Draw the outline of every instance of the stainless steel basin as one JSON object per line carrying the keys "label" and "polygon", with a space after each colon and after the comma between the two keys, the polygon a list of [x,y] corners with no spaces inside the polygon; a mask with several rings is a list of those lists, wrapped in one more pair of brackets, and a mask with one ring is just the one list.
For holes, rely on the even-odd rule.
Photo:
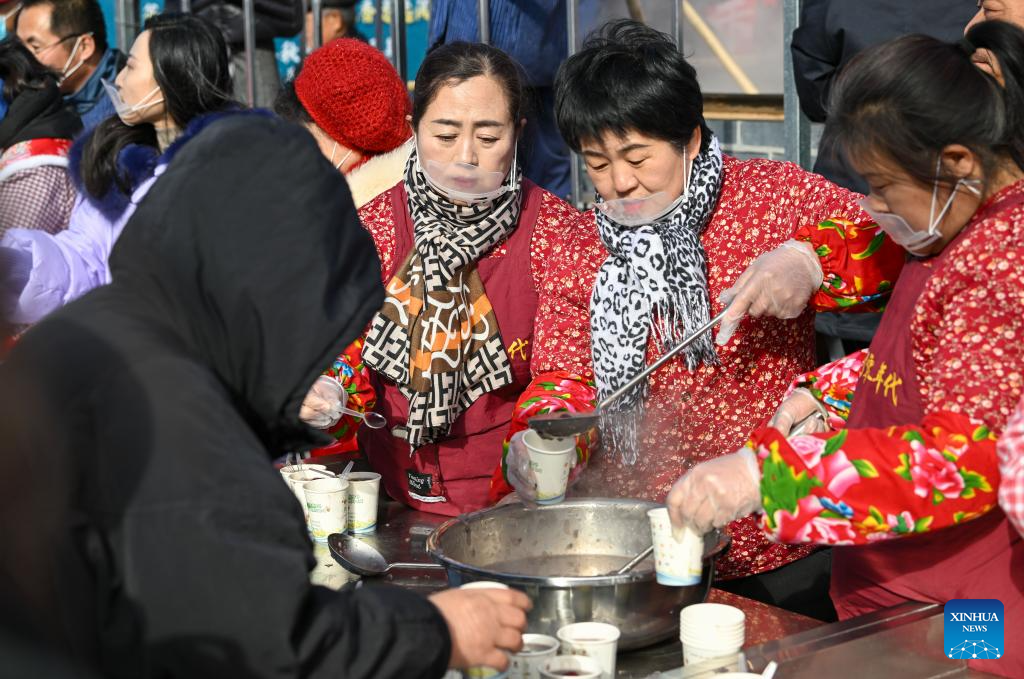
{"label": "stainless steel basin", "polygon": [[667,587],[656,583],[652,558],[640,563],[633,571],[622,575],[608,575],[651,544],[647,511],[660,505],[642,500],[585,498],[537,508],[527,508],[519,504],[509,504],[458,517],[443,524],[427,539],[427,552],[447,569],[450,586],[481,580],[498,581],[526,592],[535,604],[529,616],[529,631],[553,635],[561,626],[575,622],[596,621],[614,624],[621,630],[620,650],[639,648],[664,640],[678,632],[678,613],[683,606],[704,601],[713,579],[714,559],[728,548],[728,535],[716,532],[705,537],[704,569],[701,584],[689,587]]}

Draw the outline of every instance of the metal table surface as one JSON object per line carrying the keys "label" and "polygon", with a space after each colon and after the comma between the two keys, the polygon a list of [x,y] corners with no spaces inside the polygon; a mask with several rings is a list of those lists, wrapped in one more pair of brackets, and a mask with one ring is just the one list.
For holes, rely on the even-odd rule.
{"label": "metal table surface", "polygon": [[[771,661],[779,662],[778,678],[810,677],[836,679],[877,679],[915,677],[984,677],[989,675],[968,669],[965,662],[949,660],[942,653],[942,606],[911,603],[839,623],[825,624],[783,610],[713,589],[709,600],[738,606],[748,617],[747,644],[741,657],[682,668],[681,646],[676,639],[644,649],[623,653],[618,657],[617,674],[620,678],[702,679],[732,669],[760,672]],[[376,531],[358,536],[378,549],[388,560],[414,563],[431,561],[425,550],[426,538],[449,518],[416,511],[382,497]],[[428,594],[447,587],[446,575],[441,570],[394,570],[380,581]],[[317,543],[314,549],[318,564],[311,575],[313,582],[337,589],[359,578],[335,562],[325,544]],[[329,469],[338,465],[328,462]]]}

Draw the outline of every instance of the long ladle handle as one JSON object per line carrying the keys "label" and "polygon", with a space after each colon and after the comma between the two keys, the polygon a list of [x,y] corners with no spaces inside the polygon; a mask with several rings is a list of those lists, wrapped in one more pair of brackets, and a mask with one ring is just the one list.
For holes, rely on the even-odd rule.
{"label": "long ladle handle", "polygon": [[728,306],[723,311],[699,328],[692,334],[622,386],[599,403],[598,410],[603,410],[682,351],[693,343],[720,322],[726,314]]}
{"label": "long ladle handle", "polygon": [[654,548],[653,544],[638,554],[613,574],[620,575],[627,573],[652,553]]}
{"label": "long ladle handle", "polygon": [[389,571],[393,569],[416,569],[441,570],[445,569],[445,566],[439,564],[426,562],[415,563],[403,562],[397,562],[389,564],[388,569]]}

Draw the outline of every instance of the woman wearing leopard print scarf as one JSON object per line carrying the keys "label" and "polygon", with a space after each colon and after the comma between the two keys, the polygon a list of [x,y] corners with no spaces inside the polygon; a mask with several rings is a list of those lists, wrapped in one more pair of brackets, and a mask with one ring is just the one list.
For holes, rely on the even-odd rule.
{"label": "woman wearing leopard print scarf", "polygon": [[[869,287],[835,284],[829,270],[841,264],[814,250],[818,223],[831,218],[866,221],[853,194],[791,164],[765,160],[742,160],[725,155],[703,119],[703,101],[696,74],[668,37],[637,22],[623,21],[607,25],[562,66],[556,85],[556,116],[567,143],[582,155],[599,200],[549,253],[550,262],[541,289],[533,363],[534,381],[521,396],[510,435],[519,433],[533,414],[571,408],[587,410],[724,308],[720,297],[758,256],[785,244],[798,260],[819,261],[829,283],[815,299],[821,308],[865,303],[886,267],[898,269],[903,256],[885,244],[873,256],[857,260]],[[735,451],[759,424],[771,417],[793,376],[815,365],[813,313],[791,319],[745,318],[729,343],[716,347],[710,333],[621,399],[601,432],[599,448],[575,472],[574,495],[636,497],[662,502],[674,481],[693,464]],[[812,553],[810,548],[769,544],[752,519],[731,524],[733,547],[720,565],[720,577],[742,583],[738,591],[814,615],[828,617],[828,572],[823,554],[792,564]],[[521,472],[522,444],[512,437],[509,456],[492,483],[492,501],[510,491],[509,480],[528,497],[533,481]],[[869,244],[878,231],[873,224],[845,233]]]}

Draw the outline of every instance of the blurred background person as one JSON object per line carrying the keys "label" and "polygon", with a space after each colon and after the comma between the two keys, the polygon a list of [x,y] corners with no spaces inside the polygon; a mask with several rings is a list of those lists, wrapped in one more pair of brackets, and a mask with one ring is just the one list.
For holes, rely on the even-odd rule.
{"label": "blurred background person", "polygon": [[15,21],[16,15],[21,6],[20,0],[0,0],[0,40],[8,35],[15,33]]}
{"label": "blurred background person", "polygon": [[42,230],[48,233],[55,233],[67,227],[76,196],[74,185],[68,174],[68,158],[73,138],[83,129],[79,117],[65,103],[59,91],[55,76],[35,59],[29,50],[12,37],[0,41],[0,236],[11,227]]}
{"label": "blurred background person", "polygon": [[[275,51],[274,38],[295,36],[303,29],[305,21],[302,0],[261,0],[255,4],[255,25],[254,82],[255,98],[254,107],[271,108],[281,85]],[[230,49],[231,71],[234,84],[234,99],[249,105],[247,97],[247,73],[242,6],[242,0],[191,0],[190,12],[209,21],[219,29]],[[165,7],[166,11],[181,11],[181,0],[167,0]]]}
{"label": "blurred background person", "polygon": [[413,149],[412,130],[408,117],[412,112],[406,86],[383,53],[360,40],[348,37],[331,41],[309,55],[294,79],[283,86],[274,106],[275,112],[283,118],[304,126],[312,133],[324,155],[346,178],[357,209],[402,180],[408,158]]}
{"label": "blurred background person", "polygon": [[86,131],[116,112],[101,84],[101,80],[113,81],[125,64],[126,58],[120,51],[108,45],[103,12],[97,0],[24,0],[15,22],[17,37],[31,50],[38,60],[56,74],[62,93],[81,118]]}
{"label": "blurred background person", "polygon": [[[357,28],[356,6],[359,0],[323,0],[321,18],[321,46],[325,46],[330,42],[339,38],[351,38],[365,40]],[[306,15],[305,31],[307,52],[314,49],[313,33],[313,15],[310,10]]]}
{"label": "blurred background person", "polygon": [[[523,169],[525,176],[563,200],[571,193],[569,149],[560,136],[554,116],[554,86],[556,71],[567,56],[567,20],[565,0],[537,0],[527,3],[510,0],[491,0],[490,5],[490,44],[502,50],[522,66],[533,100],[535,113],[527,125],[524,139],[528,157]],[[474,42],[479,40],[479,23],[478,4],[477,0],[433,0],[428,50],[439,44],[460,41]]]}
{"label": "blurred background person", "polygon": [[226,46],[218,30],[197,16],[170,14],[151,18],[133,45],[128,65],[118,76],[108,95],[115,101],[118,112],[73,145],[70,170],[80,192],[67,229],[57,234],[11,228],[0,241],[0,249],[7,249],[18,263],[12,272],[25,278],[6,281],[9,287],[20,291],[11,319],[20,324],[34,323],[50,312],[95,287],[110,282],[107,260],[111,248],[142,198],[177,152],[209,122],[233,107]]}

